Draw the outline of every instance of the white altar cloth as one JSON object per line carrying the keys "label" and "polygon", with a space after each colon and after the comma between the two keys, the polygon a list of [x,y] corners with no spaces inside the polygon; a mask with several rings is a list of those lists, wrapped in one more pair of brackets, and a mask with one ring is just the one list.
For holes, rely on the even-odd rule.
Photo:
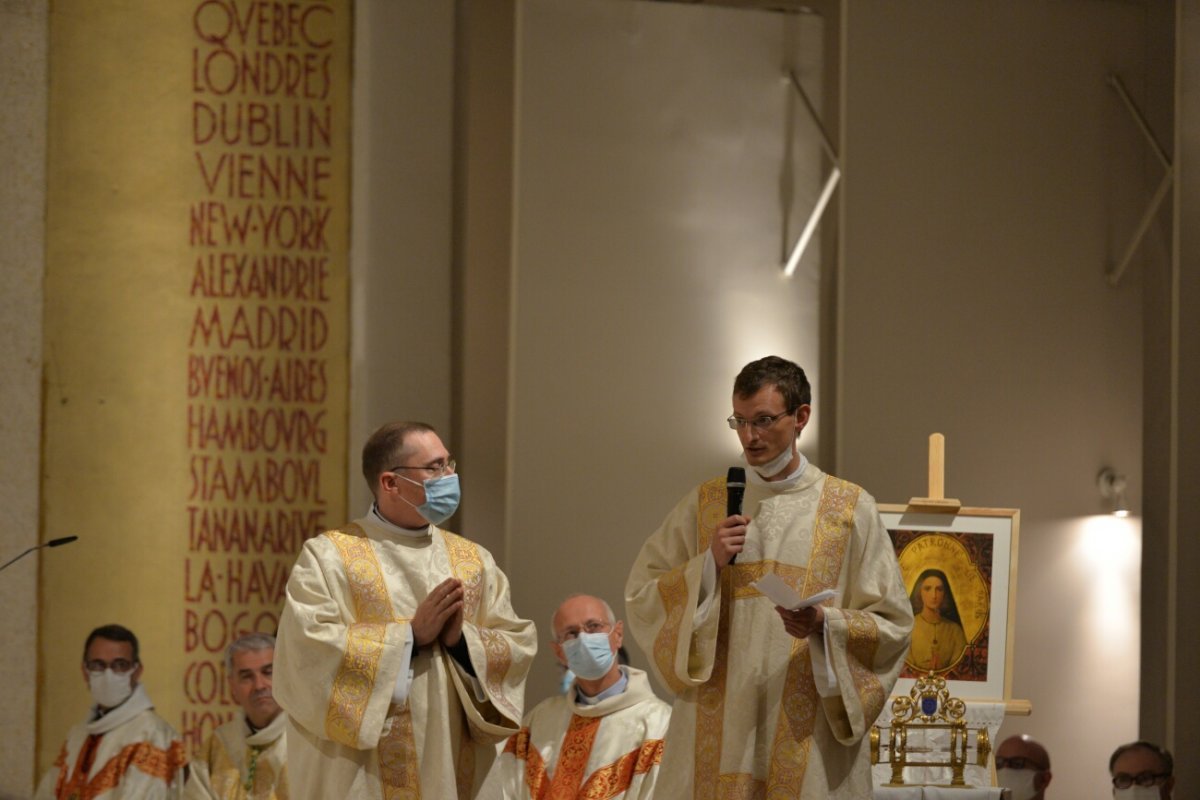
{"label": "white altar cloth", "polygon": [[[1004,702],[966,701],[965,717],[969,731],[982,727],[987,727],[992,752],[998,746],[997,735],[1005,716],[1006,706]],[[912,758],[920,761],[924,754],[916,752],[916,748],[928,749],[945,754],[949,752],[949,731],[945,729],[924,731],[909,728],[908,745]],[[975,766],[975,736],[973,732],[968,735],[968,764],[964,771],[964,780],[969,787],[994,788],[994,757],[989,757],[986,767]],[[952,776],[950,767],[928,767],[910,766],[905,769],[904,781],[915,789],[917,784],[949,784]],[[909,787],[882,787],[891,780],[892,764],[882,761],[871,768],[875,787],[892,789]],[[886,743],[891,717],[890,703],[884,709],[876,723],[884,729],[881,743]],[[964,788],[945,788],[948,797],[960,800],[975,800],[974,796],[963,794]],[[886,795],[889,799],[902,800],[923,797],[928,798],[942,795]],[[881,748],[880,757],[885,760],[888,756],[887,751]],[[947,760],[949,755],[943,755],[936,760]],[[993,798],[1000,795],[986,795]]]}

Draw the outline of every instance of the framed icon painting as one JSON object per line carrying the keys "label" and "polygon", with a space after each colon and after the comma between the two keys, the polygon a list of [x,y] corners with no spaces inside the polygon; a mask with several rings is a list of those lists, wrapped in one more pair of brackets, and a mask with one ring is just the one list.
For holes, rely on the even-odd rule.
{"label": "framed icon painting", "polygon": [[880,505],[881,514],[891,537],[914,612],[914,628],[909,652],[893,694],[907,695],[916,677],[932,673],[947,680],[951,697],[1003,700],[1010,699],[1019,513],[1016,509],[963,507],[956,513],[907,512],[904,505]]}

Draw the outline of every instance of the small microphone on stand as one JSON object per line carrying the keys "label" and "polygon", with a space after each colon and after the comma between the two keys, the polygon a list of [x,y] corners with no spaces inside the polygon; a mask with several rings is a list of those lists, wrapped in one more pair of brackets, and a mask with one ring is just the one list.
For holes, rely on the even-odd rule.
{"label": "small microphone on stand", "polygon": [[72,535],[73,536],[62,537],[50,540],[44,543],[29,548],[11,560],[0,566],[0,571],[34,551],[46,547],[56,547],[76,541],[80,537]]}
{"label": "small microphone on stand", "polygon": [[[727,494],[727,517],[741,514],[742,507],[745,490],[745,469],[741,467],[729,467],[727,474],[727,482],[726,486]],[[730,558],[731,565],[736,561],[737,553]]]}

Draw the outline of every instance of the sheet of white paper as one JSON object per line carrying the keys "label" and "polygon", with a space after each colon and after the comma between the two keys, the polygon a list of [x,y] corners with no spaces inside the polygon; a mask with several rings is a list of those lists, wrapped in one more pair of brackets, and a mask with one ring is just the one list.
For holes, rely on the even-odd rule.
{"label": "sheet of white paper", "polygon": [[808,607],[819,603],[836,595],[836,591],[831,589],[820,592],[804,599],[773,573],[766,573],[763,577],[751,584],[779,607],[791,610]]}

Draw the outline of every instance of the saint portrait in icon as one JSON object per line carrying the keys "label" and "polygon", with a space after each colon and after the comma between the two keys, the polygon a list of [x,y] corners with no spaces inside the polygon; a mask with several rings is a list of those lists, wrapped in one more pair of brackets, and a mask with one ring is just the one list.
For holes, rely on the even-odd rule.
{"label": "saint portrait in icon", "polygon": [[987,674],[992,543],[993,535],[982,533],[952,533],[896,530],[891,532],[914,614],[914,625],[910,648],[901,677],[913,677],[933,673],[948,679],[985,682]]}
{"label": "saint portrait in icon", "polygon": [[918,670],[937,672],[952,666],[961,658],[966,645],[966,639],[952,590],[944,572],[931,568],[923,571],[918,577],[910,596],[914,617],[914,625],[908,663]]}

